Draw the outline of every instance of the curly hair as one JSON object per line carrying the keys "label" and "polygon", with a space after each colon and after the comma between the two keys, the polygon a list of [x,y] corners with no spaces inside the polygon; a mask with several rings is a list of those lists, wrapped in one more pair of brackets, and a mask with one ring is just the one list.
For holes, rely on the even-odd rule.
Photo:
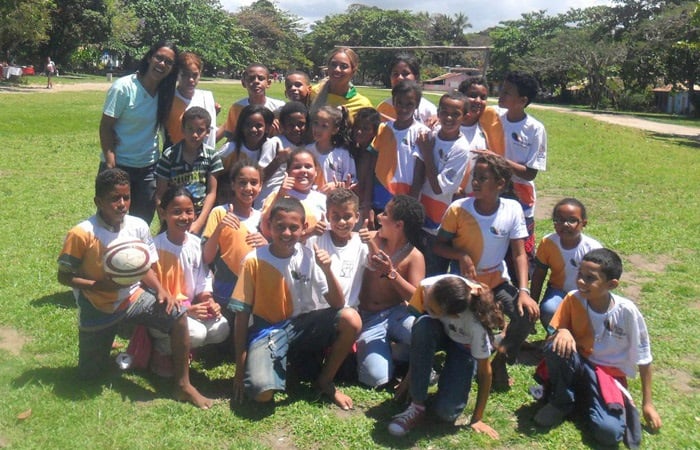
{"label": "curly hair", "polygon": [[478,295],[473,294],[470,285],[460,276],[447,276],[432,284],[429,293],[445,314],[454,315],[469,310],[489,333],[494,329],[503,329],[505,322],[500,305],[496,303],[492,292],[487,285],[480,283],[482,292]]}
{"label": "curly hair", "polygon": [[420,238],[422,234],[422,228],[425,218],[424,206],[416,199],[407,195],[396,195],[389,203],[391,206],[390,217],[394,220],[399,220],[403,221],[404,233],[408,241],[415,246],[420,248]]}
{"label": "curly hair", "polygon": [[110,168],[102,171],[98,174],[95,180],[95,196],[101,198],[113,190],[118,185],[125,185],[130,186],[130,178],[127,172],[118,168]]}

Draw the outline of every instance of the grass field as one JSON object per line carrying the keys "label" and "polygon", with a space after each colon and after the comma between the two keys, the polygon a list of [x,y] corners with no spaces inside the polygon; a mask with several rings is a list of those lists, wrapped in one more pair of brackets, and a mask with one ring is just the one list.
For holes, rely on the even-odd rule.
{"label": "grass field", "polygon": [[[93,185],[100,150],[97,132],[104,91],[57,91],[22,94],[0,92],[0,195],[3,211],[0,215],[0,303],[0,448],[109,448],[142,449],[179,448],[500,448],[533,449],[587,448],[593,442],[579,422],[569,422],[546,434],[535,428],[531,418],[537,408],[527,393],[533,370],[531,365],[514,366],[515,387],[511,392],[492,394],[484,419],[502,435],[498,442],[460,428],[434,423],[416,430],[404,439],[394,439],[385,430],[390,416],[402,410],[388,392],[373,392],[354,385],[342,387],[355,400],[356,410],[347,413],[317,399],[312,389],[304,383],[287,395],[280,395],[273,411],[252,404],[232,408],[228,400],[234,365],[230,361],[218,362],[213,356],[194,362],[193,382],[207,395],[220,399],[210,412],[169,400],[170,384],[147,373],[112,373],[106,383],[79,383],[75,377],[77,354],[76,309],[70,292],[56,282],[56,259],[66,230],[94,212]],[[545,219],[553,202],[564,196],[578,196],[590,211],[587,232],[621,254],[626,264],[620,292],[636,300],[646,317],[654,355],[654,397],[664,423],[660,434],[644,434],[643,448],[660,449],[700,448],[700,253],[700,147],[698,142],[669,138],[565,114],[539,110],[534,114],[546,125],[549,137],[548,170],[537,177],[540,200],[538,236],[551,231],[551,222]],[[245,94],[236,83],[204,83],[225,107],[217,122],[223,122],[228,105]],[[385,90],[364,90],[375,104],[389,94]],[[634,397],[640,402],[639,378],[630,383]],[[270,90],[272,97],[283,98],[280,84]]]}

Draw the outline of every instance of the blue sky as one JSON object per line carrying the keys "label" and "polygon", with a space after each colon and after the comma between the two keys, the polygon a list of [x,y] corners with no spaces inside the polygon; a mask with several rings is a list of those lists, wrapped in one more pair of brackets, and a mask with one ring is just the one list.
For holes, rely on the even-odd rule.
{"label": "blue sky", "polygon": [[[307,24],[312,23],[328,15],[341,13],[345,12],[348,6],[355,3],[359,3],[384,9],[409,9],[416,12],[421,11],[426,11],[430,13],[445,13],[450,15],[462,12],[467,16],[472,26],[467,32],[477,32],[489,27],[497,25],[500,21],[518,19],[524,13],[544,9],[551,15],[565,12],[571,8],[582,8],[601,5],[612,5],[612,0],[498,0],[491,2],[484,0],[444,0],[436,2],[435,0],[415,0],[411,2],[392,0],[279,0],[275,2],[279,8],[301,17]],[[223,7],[229,11],[236,12],[240,7],[250,5],[254,0],[221,0]]]}

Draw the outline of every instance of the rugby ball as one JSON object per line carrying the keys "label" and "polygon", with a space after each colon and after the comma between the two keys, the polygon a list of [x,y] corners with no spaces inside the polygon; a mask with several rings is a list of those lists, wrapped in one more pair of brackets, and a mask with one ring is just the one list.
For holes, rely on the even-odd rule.
{"label": "rugby ball", "polygon": [[140,281],[145,275],[151,267],[151,259],[148,245],[140,240],[133,238],[119,239],[112,242],[107,249],[104,256],[103,263],[104,270],[115,283],[122,285],[130,285]]}

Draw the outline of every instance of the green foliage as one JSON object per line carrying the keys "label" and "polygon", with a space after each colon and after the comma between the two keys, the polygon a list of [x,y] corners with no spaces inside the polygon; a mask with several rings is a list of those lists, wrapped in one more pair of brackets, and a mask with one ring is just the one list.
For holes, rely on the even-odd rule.
{"label": "green foliage", "polygon": [[[0,3],[0,48],[11,58],[19,58],[19,63],[23,59],[36,55],[39,45],[48,40],[51,25],[50,16],[55,7],[53,0],[5,0]],[[5,59],[6,54],[1,57]]]}
{"label": "green foliage", "polygon": [[250,35],[250,49],[255,57],[255,61],[265,64],[270,70],[277,69],[287,70],[303,69],[308,71],[311,67],[312,63],[305,55],[301,36],[303,29],[300,18],[280,9],[274,4],[267,0],[258,0],[249,6],[243,7],[234,16],[242,28],[246,29]]}
{"label": "green foliage", "polygon": [[[388,10],[356,4],[349,7],[346,13],[328,16],[312,25],[311,30],[305,37],[306,53],[317,66],[325,65],[328,53],[337,45],[360,46],[412,46],[421,45],[424,39],[424,35],[417,16],[408,11]],[[361,63],[357,79],[360,83],[370,80],[386,80],[388,70],[387,66],[394,55],[388,52],[362,50],[359,54]]]}
{"label": "green foliage", "polygon": [[[5,263],[0,273],[0,332],[17,331],[21,342],[3,336],[0,347],[0,425],[2,446],[9,448],[122,448],[126,449],[201,448],[257,449],[262,448],[416,448],[461,449],[478,448],[561,449],[598,448],[581,420],[569,421],[549,433],[535,427],[531,419],[538,406],[527,395],[534,367],[523,363],[510,367],[516,384],[510,392],[491,394],[484,417],[501,435],[499,442],[459,426],[430,421],[402,439],[392,438],[385,429],[390,417],[403,409],[386,390],[376,391],[353,385],[340,387],[355,400],[356,410],[344,413],[320,399],[309,385],[303,383],[278,398],[274,410],[251,404],[231,407],[229,402],[234,365],[228,360],[221,362],[200,353],[191,371],[194,384],[218,401],[209,412],[170,399],[171,384],[145,372],[119,373],[115,369],[104,383],[77,381],[75,374],[77,353],[76,306],[70,291],[56,282],[56,257],[67,229],[94,212],[92,186],[100,154],[97,130],[105,92],[87,90],[49,93],[40,88],[31,94],[0,93],[0,134],[5,148],[0,163],[0,189],[4,210],[0,217],[0,256]],[[644,313],[652,340],[654,355],[654,402],[665,424],[658,436],[643,432],[644,449],[696,448],[700,438],[697,422],[700,365],[694,349],[700,348],[700,287],[700,234],[692,231],[700,228],[700,197],[696,194],[700,179],[700,156],[696,142],[606,124],[584,117],[536,109],[529,111],[546,125],[550,148],[548,170],[537,175],[540,205],[574,194],[588,207],[589,223],[585,231],[622,254],[625,264],[620,293],[633,297]],[[203,83],[201,88],[213,90],[223,107],[246,95],[239,83]],[[388,96],[387,90],[360,88],[375,102]],[[536,225],[539,236],[552,231],[550,219],[540,219]],[[630,392],[640,404],[640,381],[630,379]],[[282,86],[275,83],[268,92],[281,99]],[[475,385],[465,413],[474,409]],[[31,417],[21,420],[17,416],[31,408]],[[530,340],[543,339],[541,332]]]}
{"label": "green foliage", "polygon": [[128,0],[129,6],[141,20],[138,45],[131,53],[137,58],[153,43],[162,40],[174,40],[181,49],[193,51],[200,55],[205,64],[205,72],[210,74],[222,69],[241,69],[251,60],[250,37],[246,30],[237,25],[234,19],[222,7],[218,0]]}
{"label": "green foliage", "polygon": [[110,25],[104,1],[88,0],[55,0],[56,8],[52,11],[51,18],[52,27],[49,40],[42,48],[43,54],[50,55],[59,63],[66,63],[74,51],[80,47],[103,43],[105,36],[109,34]]}

